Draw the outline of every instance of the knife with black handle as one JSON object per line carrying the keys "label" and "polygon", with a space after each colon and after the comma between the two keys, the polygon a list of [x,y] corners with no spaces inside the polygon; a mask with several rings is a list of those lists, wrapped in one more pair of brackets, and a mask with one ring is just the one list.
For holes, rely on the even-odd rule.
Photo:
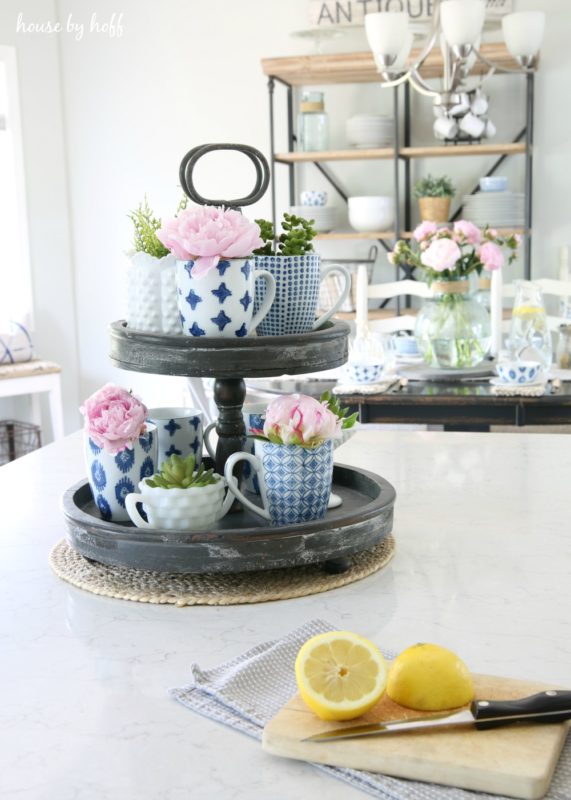
{"label": "knife with black handle", "polygon": [[474,700],[469,709],[453,712],[441,712],[420,718],[416,718],[373,723],[357,726],[341,728],[312,736],[303,741],[322,742],[398,733],[415,732],[453,726],[470,726],[479,730],[494,728],[517,722],[534,723],[558,723],[571,719],[571,691],[559,690],[549,690],[520,699],[507,701],[487,700]]}

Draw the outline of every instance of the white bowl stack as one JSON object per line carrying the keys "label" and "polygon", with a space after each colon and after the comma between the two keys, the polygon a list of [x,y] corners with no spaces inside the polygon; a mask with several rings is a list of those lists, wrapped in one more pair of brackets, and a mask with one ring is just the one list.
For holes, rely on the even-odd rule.
{"label": "white bowl stack", "polygon": [[320,205],[297,205],[290,208],[290,213],[309,220],[314,220],[314,227],[317,232],[321,233],[330,232],[335,226],[337,214],[337,210],[335,206]]}
{"label": "white bowl stack", "polygon": [[524,226],[524,194],[508,191],[503,192],[482,192],[472,195],[468,195],[463,198],[463,217],[480,227],[487,225],[494,228],[519,228]]}
{"label": "white bowl stack", "polygon": [[365,114],[359,114],[348,119],[346,123],[346,134],[349,144],[359,149],[374,148],[379,148],[392,145],[394,138],[394,123],[393,119],[385,116]]}

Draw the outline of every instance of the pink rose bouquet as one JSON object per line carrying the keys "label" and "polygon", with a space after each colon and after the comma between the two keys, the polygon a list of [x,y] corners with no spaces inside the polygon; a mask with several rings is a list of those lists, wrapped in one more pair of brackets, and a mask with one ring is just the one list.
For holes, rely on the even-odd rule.
{"label": "pink rose bouquet", "polygon": [[315,448],[327,440],[341,437],[343,419],[339,417],[329,409],[326,401],[322,402],[308,396],[297,394],[280,396],[270,403],[267,409],[263,431],[255,431],[259,438],[263,438],[274,444],[297,445],[309,448]]}
{"label": "pink rose bouquet", "polygon": [[86,400],[80,411],[85,419],[84,430],[97,446],[101,447],[107,452],[114,455],[132,446],[139,436],[145,432],[145,422],[148,412],[147,407],[137,398],[129,392],[122,388],[111,384],[106,384]]}
{"label": "pink rose bouquet", "polygon": [[516,258],[521,238],[515,234],[504,237],[499,235],[497,231],[488,227],[481,229],[466,219],[454,223],[453,228],[445,227],[438,228],[435,223],[422,222],[413,233],[411,242],[399,240],[396,244],[393,252],[388,255],[391,264],[414,266],[424,270],[428,283],[435,280],[448,281],[466,279],[470,273],[475,272],[480,275],[483,270],[490,272],[501,268],[505,262],[504,249],[508,251],[508,264]]}
{"label": "pink rose bouquet", "polygon": [[189,207],[181,211],[176,217],[164,221],[161,227],[156,233],[158,239],[180,260],[193,260],[192,277],[199,278],[217,266],[221,258],[242,258],[251,255],[253,251],[263,245],[258,224],[247,219],[238,211],[210,206]]}

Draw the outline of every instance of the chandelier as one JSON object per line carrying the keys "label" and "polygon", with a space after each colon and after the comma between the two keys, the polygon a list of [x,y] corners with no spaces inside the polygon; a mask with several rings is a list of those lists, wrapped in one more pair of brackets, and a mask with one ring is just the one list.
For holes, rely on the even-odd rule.
{"label": "chandelier", "polygon": [[[408,81],[415,90],[433,98],[435,106],[439,106],[446,113],[460,102],[460,92],[470,91],[468,84],[473,66],[479,60],[487,70],[478,81],[478,85],[495,72],[527,74],[534,71],[545,28],[545,12],[531,11],[511,13],[502,18],[503,35],[507,49],[519,65],[520,69],[511,69],[492,63],[478,48],[485,20],[486,0],[436,0],[431,29],[426,42],[419,55],[410,63],[413,36],[407,12],[386,12],[365,14],[366,35],[384,86],[395,86]],[[443,73],[440,89],[434,89],[419,75],[422,66],[434,47],[439,45],[443,55]]]}

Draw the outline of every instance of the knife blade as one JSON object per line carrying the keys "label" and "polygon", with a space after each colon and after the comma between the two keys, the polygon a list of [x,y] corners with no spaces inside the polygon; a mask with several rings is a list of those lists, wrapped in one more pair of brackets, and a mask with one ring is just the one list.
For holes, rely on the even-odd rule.
{"label": "knife blade", "polygon": [[484,700],[474,700],[468,709],[450,712],[439,712],[426,717],[372,723],[327,731],[307,738],[302,741],[320,743],[348,739],[425,730],[436,730],[440,728],[454,726],[473,727],[479,730],[493,728],[516,722],[541,723],[559,723],[571,718],[571,691],[557,690],[548,690],[523,698],[510,701]]}

